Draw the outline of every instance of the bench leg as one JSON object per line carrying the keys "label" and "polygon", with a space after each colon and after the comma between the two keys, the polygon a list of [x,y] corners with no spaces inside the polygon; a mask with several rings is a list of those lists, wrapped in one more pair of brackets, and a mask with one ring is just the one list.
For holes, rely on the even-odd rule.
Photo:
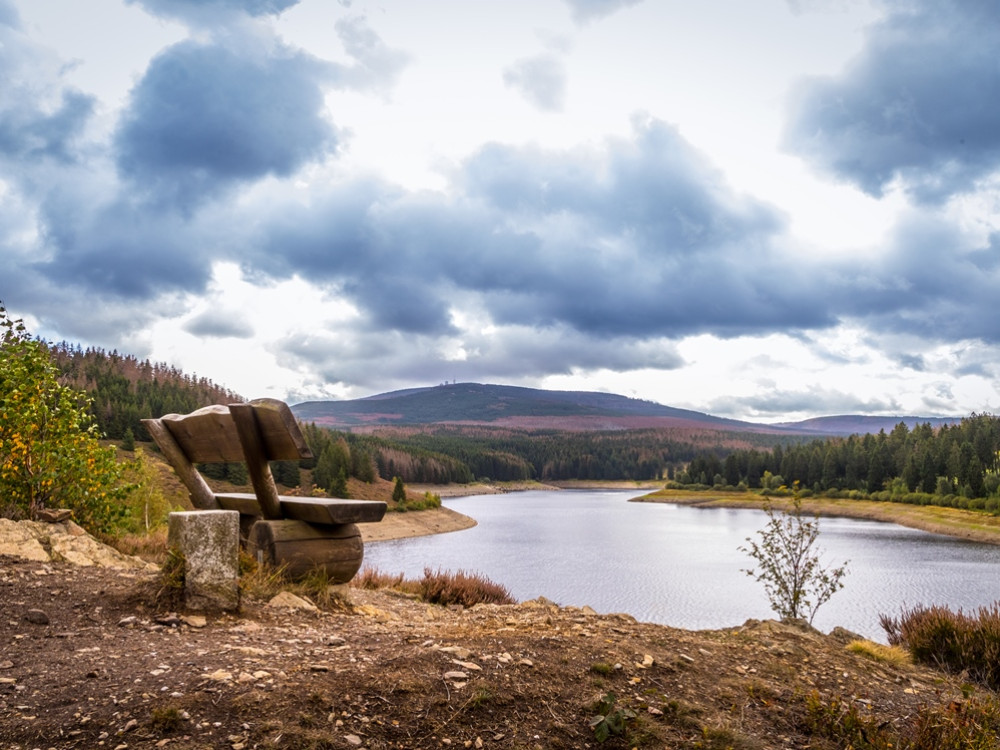
{"label": "bench leg", "polygon": [[232,611],[239,607],[238,564],[239,536],[239,513],[235,511],[217,511],[170,512],[168,519],[168,546],[181,552],[184,563],[184,602],[188,609],[202,611]]}

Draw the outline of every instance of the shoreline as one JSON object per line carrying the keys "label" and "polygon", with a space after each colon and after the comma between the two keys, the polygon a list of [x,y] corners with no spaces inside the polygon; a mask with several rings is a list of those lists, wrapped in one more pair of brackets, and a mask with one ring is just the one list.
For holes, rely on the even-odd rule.
{"label": "shoreline", "polygon": [[433,484],[408,484],[407,489],[419,493],[430,492],[443,498],[462,497],[477,495],[504,494],[508,492],[574,490],[624,490],[649,491],[661,489],[663,480],[562,480],[542,482],[534,480],[483,483],[437,485]]}
{"label": "shoreline", "polygon": [[428,510],[386,513],[382,521],[375,523],[366,523],[358,524],[364,543],[383,541],[447,533],[468,529],[477,525],[477,520],[448,508],[442,507]]}
{"label": "shoreline", "polygon": [[[1000,517],[987,515],[965,510],[935,506],[923,506],[867,500],[852,500],[836,498],[802,498],[802,509],[807,513],[820,516],[849,518],[892,523],[923,531],[981,543],[1000,545]],[[629,502],[646,502],[682,505],[701,508],[763,509],[767,501],[780,510],[790,505],[791,498],[751,496],[709,492],[692,492],[681,490],[660,490],[654,493],[633,499]]]}

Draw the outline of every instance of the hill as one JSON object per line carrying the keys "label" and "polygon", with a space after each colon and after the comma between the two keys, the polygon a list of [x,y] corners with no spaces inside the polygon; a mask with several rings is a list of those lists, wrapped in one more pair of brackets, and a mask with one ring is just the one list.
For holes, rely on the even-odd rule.
{"label": "hill", "polygon": [[635,429],[694,428],[764,434],[832,436],[889,432],[902,421],[911,429],[916,425],[928,423],[934,428],[960,423],[960,419],[911,416],[882,416],[842,415],[819,417],[801,421],[766,424],[723,418],[700,412],[610,393],[578,391],[557,391],[491,384],[454,383],[430,387],[399,390],[354,400],[304,402],[293,406],[292,410],[299,419],[326,427],[344,430],[381,425],[484,424],[515,429],[549,429],[579,431],[599,431]]}
{"label": "hill", "polygon": [[796,422],[778,423],[772,426],[793,430],[798,433],[806,433],[821,436],[846,436],[854,434],[877,434],[881,429],[888,433],[902,421],[911,431],[916,425],[929,424],[935,429],[945,425],[951,426],[961,423],[961,418],[945,418],[906,416],[885,416],[839,415],[814,418]]}
{"label": "hill", "polygon": [[499,427],[530,429],[542,428],[590,431],[676,427],[704,427],[729,431],[788,432],[788,428],[743,422],[609,393],[577,391],[555,391],[512,386],[470,383],[455,383],[432,387],[401,390],[354,400],[305,402],[293,406],[292,410],[299,419],[338,429],[375,425],[455,424],[489,424]]}

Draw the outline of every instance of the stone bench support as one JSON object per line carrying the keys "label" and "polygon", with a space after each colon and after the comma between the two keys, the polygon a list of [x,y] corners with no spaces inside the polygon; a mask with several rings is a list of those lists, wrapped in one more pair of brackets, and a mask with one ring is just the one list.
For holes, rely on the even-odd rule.
{"label": "stone bench support", "polygon": [[232,611],[239,607],[239,513],[233,509],[169,513],[168,526],[168,548],[179,550],[184,560],[184,602],[188,609],[198,611]]}

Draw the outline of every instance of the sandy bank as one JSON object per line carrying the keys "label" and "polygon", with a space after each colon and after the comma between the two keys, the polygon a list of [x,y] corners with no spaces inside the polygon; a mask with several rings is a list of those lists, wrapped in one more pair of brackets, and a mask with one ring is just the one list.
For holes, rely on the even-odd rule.
{"label": "sandy bank", "polygon": [[387,513],[382,522],[359,524],[364,542],[381,541],[422,536],[457,531],[473,527],[478,523],[472,518],[445,507],[436,509],[401,513]]}
{"label": "sandy bank", "polygon": [[[1000,544],[1000,517],[959,509],[934,506],[923,506],[862,500],[853,500],[829,498],[806,498],[802,504],[803,510],[810,514],[894,523],[924,531],[990,544]],[[737,508],[762,508],[766,499],[755,495],[730,494],[706,492],[702,493],[664,490],[635,499],[632,502],[661,502],[698,507]],[[780,509],[790,505],[790,499],[774,497],[771,500],[774,507]]]}

